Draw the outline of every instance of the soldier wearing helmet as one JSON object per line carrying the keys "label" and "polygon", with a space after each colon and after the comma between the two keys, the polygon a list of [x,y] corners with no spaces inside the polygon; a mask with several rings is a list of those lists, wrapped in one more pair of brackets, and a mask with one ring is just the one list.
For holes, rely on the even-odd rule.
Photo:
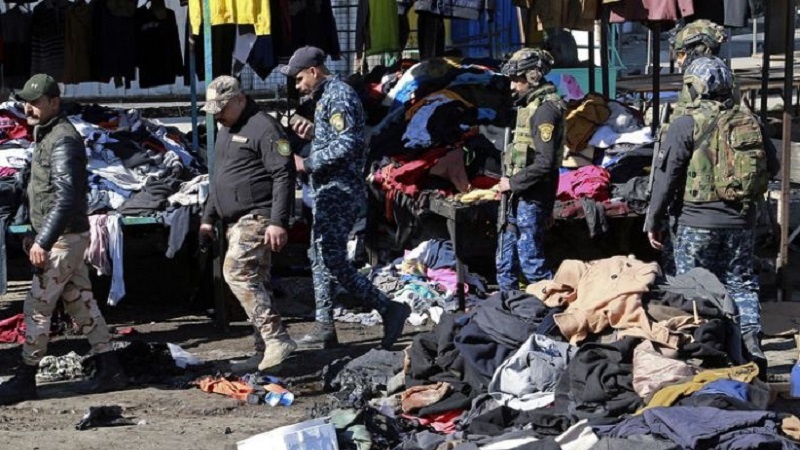
{"label": "soldier wearing helmet", "polygon": [[708,20],[704,19],[699,19],[688,24],[674,32],[674,36],[670,39],[673,49],[677,56],[677,62],[680,68],[684,70],[697,58],[704,56],[718,56],[720,51],[720,45],[726,41],[726,36],[724,27]]}
{"label": "soldier wearing helmet", "polygon": [[551,277],[551,273],[545,263],[543,244],[545,227],[554,205],[563,146],[565,123],[564,116],[566,108],[554,85],[544,79],[554,62],[552,57],[546,50],[523,48],[512,55],[502,68],[502,73],[510,78],[517,111],[513,142],[503,156],[504,174],[498,186],[499,190],[510,197],[506,226],[501,232],[496,263],[498,284],[502,290],[519,289],[518,274],[522,273],[529,284]]}
{"label": "soldier wearing helmet", "polygon": [[733,74],[724,62],[714,56],[696,58],[684,72],[684,87],[691,101],[683,113],[672,122],[662,144],[664,156],[654,164],[654,182],[646,227],[651,245],[658,250],[662,248],[662,230],[667,229],[668,209],[676,224],[675,261],[678,275],[697,267],[703,267],[714,273],[724,285],[737,305],[740,329],[748,355],[759,365],[762,377],[766,375],[766,360],[760,348],[758,337],[761,329],[757,282],[753,269],[755,209],[748,206],[765,192],[768,179],[776,174],[779,168],[775,149],[755,115],[733,102]]}

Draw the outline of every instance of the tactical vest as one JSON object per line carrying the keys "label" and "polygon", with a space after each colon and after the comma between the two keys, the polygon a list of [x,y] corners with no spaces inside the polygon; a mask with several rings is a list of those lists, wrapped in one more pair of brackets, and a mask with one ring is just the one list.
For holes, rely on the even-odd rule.
{"label": "tactical vest", "polygon": [[769,176],[766,167],[766,152],[764,148],[764,140],[758,120],[751,112],[736,106],[729,110],[722,109],[720,103],[713,101],[700,101],[688,107],[685,112],[694,118],[693,136],[695,147],[688,167],[683,200],[698,203],[720,201],[735,201],[742,202],[746,208],[749,202],[766,191]]}
{"label": "tactical vest", "polygon": [[[527,105],[517,111],[517,116],[513,143],[504,154],[504,168],[506,177],[510,177],[518,173],[526,167],[533,164],[536,151],[530,126],[530,120],[540,106],[546,102],[554,102],[562,112],[566,110],[566,106],[553,85],[548,83],[529,94]],[[563,154],[563,133],[561,133],[556,144],[557,152],[555,161],[561,161]]]}

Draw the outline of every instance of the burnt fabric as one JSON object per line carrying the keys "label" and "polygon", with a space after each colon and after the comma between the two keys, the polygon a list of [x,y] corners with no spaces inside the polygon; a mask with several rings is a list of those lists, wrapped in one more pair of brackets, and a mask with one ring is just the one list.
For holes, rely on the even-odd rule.
{"label": "burnt fabric", "polygon": [[327,388],[340,391],[334,397],[345,405],[353,407],[361,407],[379,391],[385,388],[390,378],[403,369],[403,352],[394,352],[373,349],[369,352],[347,363],[335,377]]}
{"label": "burnt fabric", "polygon": [[612,417],[634,412],[642,405],[642,401],[633,388],[633,358],[634,350],[640,339],[628,337],[611,344],[588,343],[583,345],[569,364],[566,372],[556,388],[555,408],[579,419],[591,419]]}

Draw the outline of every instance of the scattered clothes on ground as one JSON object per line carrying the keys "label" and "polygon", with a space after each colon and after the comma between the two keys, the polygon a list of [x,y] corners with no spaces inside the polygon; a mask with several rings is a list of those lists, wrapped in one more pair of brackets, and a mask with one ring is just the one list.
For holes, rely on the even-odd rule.
{"label": "scattered clothes on ground", "polygon": [[50,382],[74,380],[84,378],[85,374],[83,363],[83,358],[73,351],[63,356],[46,355],[40,362],[36,378],[38,382]]}
{"label": "scattered clothes on ground", "polygon": [[641,414],[624,420],[617,425],[595,427],[595,432],[600,435],[618,438],[640,435],[649,435],[659,439],[665,439],[675,443],[684,449],[711,448],[729,450],[768,448],[773,449],[794,450],[798,445],[783,435],[781,427],[782,419],[777,413],[762,411],[727,411],[709,407],[659,407],[646,410]]}
{"label": "scattered clothes on ground", "polygon": [[325,391],[333,392],[332,396],[343,407],[363,407],[371,399],[382,390],[385,390],[389,381],[394,375],[402,370],[404,363],[404,353],[373,349],[361,356],[348,362],[337,371],[335,367],[331,367],[326,371],[326,375],[331,381],[325,385]]}
{"label": "scattered clothes on ground", "polygon": [[123,410],[122,406],[115,405],[111,406],[106,406],[90,407],[80,422],[77,423],[75,427],[78,430],[85,430],[93,428],[102,427],[128,426],[137,424],[133,420],[122,416]]}
{"label": "scattered clothes on ground", "polygon": [[255,390],[250,384],[236,379],[231,379],[224,377],[216,377],[207,376],[196,381],[198,388],[205,392],[224,395],[244,402],[248,402],[248,395],[253,393]]}
{"label": "scattered clothes on ground", "polygon": [[25,337],[26,327],[24,319],[24,315],[21,313],[0,321],[0,343],[25,343]]}

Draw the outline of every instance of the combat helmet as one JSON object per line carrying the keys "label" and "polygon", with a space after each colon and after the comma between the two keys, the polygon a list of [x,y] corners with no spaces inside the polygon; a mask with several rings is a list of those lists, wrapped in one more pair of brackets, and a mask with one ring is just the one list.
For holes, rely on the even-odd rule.
{"label": "combat helmet", "polygon": [[551,70],[554,60],[551,54],[546,50],[530,48],[522,48],[514,53],[508,61],[503,66],[501,70],[504,75],[509,76],[525,76],[529,83],[537,83]]}
{"label": "combat helmet", "polygon": [[700,97],[710,98],[723,97],[732,93],[734,82],[734,77],[732,72],[728,66],[720,58],[713,56],[705,56],[695,59],[685,70],[683,79],[683,83],[689,90],[693,99]]}

